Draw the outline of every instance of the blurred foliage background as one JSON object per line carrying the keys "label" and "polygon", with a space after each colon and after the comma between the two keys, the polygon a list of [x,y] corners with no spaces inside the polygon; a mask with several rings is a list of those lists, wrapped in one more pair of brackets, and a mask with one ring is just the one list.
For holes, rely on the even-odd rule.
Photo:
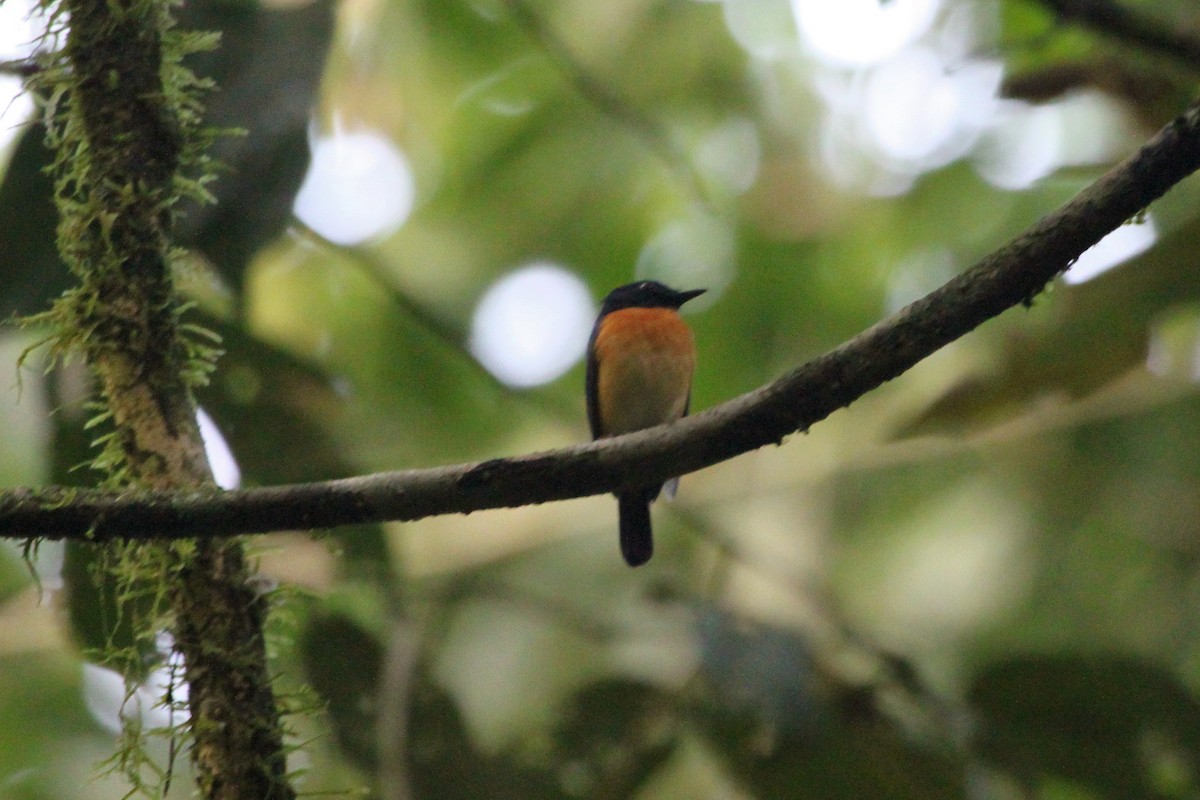
{"label": "blurred foliage background", "polygon": [[[659,555],[635,572],[619,559],[613,498],[255,540],[263,574],[279,584],[269,639],[293,726],[298,790],[403,798],[1200,798],[1200,299],[1200,188],[1192,179],[1092,250],[1029,308],[1010,311],[804,435],[685,478],[677,500],[655,505]],[[689,307],[700,355],[692,408],[723,402],[828,349],[947,279],[1092,181],[1179,111],[1195,93],[1200,66],[1061,19],[1042,0],[559,0],[193,1],[180,8],[182,26],[223,30],[225,45],[192,65],[218,81],[208,111],[214,125],[243,130],[220,141],[216,206],[181,209],[179,278],[197,304],[196,320],[220,332],[227,352],[201,401],[224,485],[266,485],[517,454],[586,440],[580,357],[600,296],[641,277],[710,292]],[[128,787],[96,765],[112,753],[122,683],[89,655],[122,634],[87,547],[42,543],[27,570],[19,545],[0,547],[0,798],[120,798]],[[0,197],[0,313],[34,314],[67,284],[53,247],[54,215],[32,100],[6,76]],[[87,380],[72,366],[44,373],[35,366],[0,382],[2,484],[88,483]],[[176,722],[158,703],[177,669],[166,640],[126,711],[152,729]],[[1185,0],[1122,0],[1152,28],[1200,35],[1200,10]],[[39,21],[17,0],[0,4],[7,59],[30,51]],[[7,329],[0,359],[12,365],[38,331]],[[191,795],[181,754],[170,795]],[[150,743],[165,765],[171,751],[165,736]]]}

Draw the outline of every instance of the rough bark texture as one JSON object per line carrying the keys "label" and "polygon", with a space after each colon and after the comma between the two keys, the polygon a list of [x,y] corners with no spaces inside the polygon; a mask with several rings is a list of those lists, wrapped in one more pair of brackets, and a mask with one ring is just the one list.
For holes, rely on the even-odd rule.
{"label": "rough bark texture", "polygon": [[[178,322],[179,308],[168,265],[171,213],[184,140],[163,79],[163,35],[169,20],[160,0],[65,0],[70,18],[66,49],[71,74],[67,118],[61,124],[58,196],[63,218],[59,240],[64,256],[81,282],[64,307],[70,308],[73,333],[95,374],[113,423],[126,481],[134,487],[161,491],[212,487],[188,377],[194,373]],[[252,591],[240,540],[203,541],[174,547],[176,581],[168,590],[177,646],[186,661],[193,753],[203,795],[214,800],[257,800],[295,797],[287,782],[280,720],[268,675],[262,629],[265,605]]]}

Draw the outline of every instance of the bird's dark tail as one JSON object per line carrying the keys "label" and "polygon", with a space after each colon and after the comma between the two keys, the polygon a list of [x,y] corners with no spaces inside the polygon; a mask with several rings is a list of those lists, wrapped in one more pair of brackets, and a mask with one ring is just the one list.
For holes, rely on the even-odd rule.
{"label": "bird's dark tail", "polygon": [[653,496],[648,496],[645,491],[618,495],[619,509],[619,532],[621,553],[630,567],[637,567],[647,562],[653,554],[653,544],[650,511],[650,502]]}

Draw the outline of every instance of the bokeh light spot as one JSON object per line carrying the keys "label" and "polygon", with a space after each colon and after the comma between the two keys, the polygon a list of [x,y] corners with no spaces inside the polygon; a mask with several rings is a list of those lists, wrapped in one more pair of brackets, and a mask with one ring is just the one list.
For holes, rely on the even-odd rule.
{"label": "bokeh light spot", "polygon": [[240,469],[230,447],[215,422],[203,409],[197,407],[196,416],[199,429],[209,464],[215,481],[219,487],[227,490],[237,488],[240,484],[241,478]]}
{"label": "bokeh light spot", "polygon": [[1014,191],[1030,188],[1040,179],[1065,166],[1108,163],[1120,157],[1127,151],[1132,124],[1128,119],[1128,112],[1116,101],[1099,92],[1087,91],[1072,94],[1054,103],[1032,105],[1016,101],[1004,101],[998,104],[996,118],[971,155],[975,168],[984,179],[998,188]]}
{"label": "bokeh light spot", "polygon": [[965,154],[979,137],[979,126],[992,119],[1002,72],[999,63],[976,62],[953,69],[933,49],[914,47],[873,71],[867,82],[864,99],[865,124],[872,143],[884,157],[903,162],[918,172],[941,166]]}
{"label": "bokeh light spot", "polygon": [[517,387],[531,387],[550,382],[564,373],[583,356],[595,311],[588,289],[578,277],[560,266],[544,262],[535,262],[500,278],[486,292],[475,311],[470,340],[470,350],[483,366],[505,384]]}
{"label": "bokeh light spot", "polygon": [[342,245],[354,245],[378,238],[402,224],[411,213],[415,200],[415,183],[411,167],[402,152],[387,137],[372,131],[360,130],[352,132],[335,132],[332,136],[317,139],[314,145],[311,165],[294,203],[294,212],[299,219],[323,237]]}
{"label": "bokeh light spot", "polygon": [[1057,167],[1063,140],[1063,127],[1061,114],[1055,106],[1031,106],[1018,102],[1004,102],[994,125],[981,139],[973,155],[973,162],[977,172],[987,181],[998,188],[1014,191],[1028,188]]}
{"label": "bokeh light spot", "polygon": [[[0,3],[0,61],[18,61],[32,55],[36,49],[36,43],[46,26],[45,16],[38,12],[38,4],[30,0],[7,0]],[[0,75],[0,152],[4,151],[21,133],[34,108],[33,96],[24,89],[23,81],[18,75]]]}
{"label": "bokeh light spot", "polygon": [[795,53],[798,46],[797,32],[794,22],[794,15],[788,0],[724,0],[721,4],[725,22],[731,34],[738,44],[757,57],[768,60],[786,57]]}
{"label": "bokeh light spot", "polygon": [[644,246],[634,270],[639,279],[653,279],[679,290],[705,288],[709,292],[687,305],[686,311],[694,311],[712,304],[733,278],[736,254],[736,238],[729,222],[701,210],[694,210],[664,225]]}
{"label": "bokeh light spot", "polygon": [[708,132],[695,148],[695,162],[709,181],[725,192],[732,194],[742,194],[753,185],[758,176],[761,161],[762,147],[758,131],[753,121],[741,116],[731,118]]}
{"label": "bokeh light spot", "polygon": [[866,66],[885,60],[926,32],[932,23],[940,4],[939,0],[836,0],[793,0],[792,4],[796,22],[802,36],[816,57],[830,64],[844,66]]}
{"label": "bokeh light spot", "polygon": [[822,166],[834,184],[880,196],[899,195],[909,190],[917,176],[950,163],[969,153],[996,115],[1002,68],[998,62],[978,60],[952,64],[940,50],[919,45],[907,48],[885,62],[867,69],[854,71],[819,69],[813,83],[829,111],[821,124],[818,151]]}
{"label": "bokeh light spot", "polygon": [[[129,691],[121,674],[106,667],[87,662],[82,664],[82,690],[86,707],[94,720],[108,732],[115,734],[122,732],[124,719],[137,719],[144,728],[156,729],[186,722],[189,715],[187,709],[188,685],[182,678],[184,667],[182,656],[173,649],[170,634],[160,633],[156,638],[156,647],[164,663],[150,672],[143,681]],[[173,707],[169,707],[164,700],[169,690],[173,700]]]}
{"label": "bokeh light spot", "polygon": [[1085,251],[1063,275],[1064,282],[1068,284],[1079,284],[1092,279],[1112,268],[1148,250],[1158,238],[1157,229],[1148,212],[1140,223],[1123,225],[1102,238],[1097,244]]}

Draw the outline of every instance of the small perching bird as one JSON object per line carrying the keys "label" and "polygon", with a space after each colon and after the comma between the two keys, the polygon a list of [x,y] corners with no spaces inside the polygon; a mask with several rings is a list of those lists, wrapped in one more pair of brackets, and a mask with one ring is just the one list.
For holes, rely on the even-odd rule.
{"label": "small perching bird", "polygon": [[[640,281],[615,288],[606,296],[588,343],[586,385],[588,416],[593,439],[619,435],[678,420],[688,413],[695,357],[692,332],[677,312],[683,304],[706,290],[677,291],[655,281]],[[618,493],[620,545],[623,557],[630,566],[643,565],[654,553],[649,504],[661,493],[662,484]]]}

